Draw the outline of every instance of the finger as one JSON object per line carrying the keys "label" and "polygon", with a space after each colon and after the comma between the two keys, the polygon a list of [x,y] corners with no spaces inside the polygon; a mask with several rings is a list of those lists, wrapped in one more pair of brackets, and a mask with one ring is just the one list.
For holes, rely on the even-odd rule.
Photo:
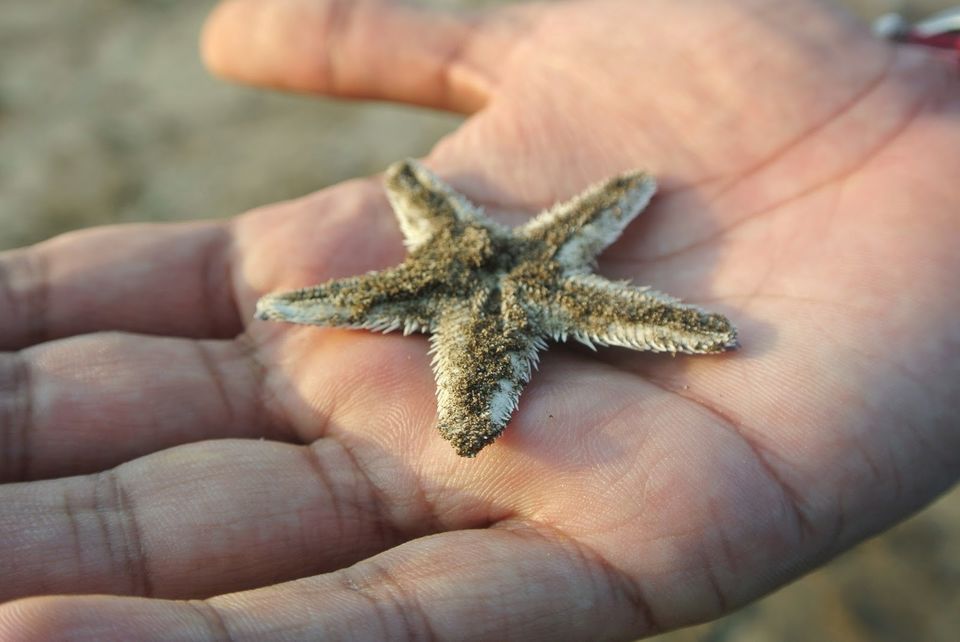
{"label": "finger", "polygon": [[290,90],[314,92],[343,97],[381,99],[468,113],[479,109],[489,94],[494,61],[502,59],[504,43],[486,23],[447,13],[424,10],[376,0],[226,0],[213,11],[204,30],[202,49],[207,66],[215,73],[242,82]]}
{"label": "finger", "polygon": [[537,640],[634,639],[656,628],[636,586],[592,552],[564,536],[529,528],[517,527],[447,533],[413,541],[338,572],[253,591],[223,596],[196,603],[103,597],[33,599],[0,607],[0,636],[5,639],[50,638],[69,632],[74,640],[193,640],[324,639],[347,640]]}
{"label": "finger", "polygon": [[103,470],[141,455],[186,442],[229,436],[240,437],[280,436],[282,424],[265,400],[263,373],[251,352],[239,341],[201,341],[120,334],[93,334],[49,343],[17,353],[0,353],[0,482],[45,478]]}
{"label": "finger", "polygon": [[0,350],[16,349],[51,339],[104,330],[115,330],[194,337],[219,338],[237,335],[242,326],[234,303],[230,272],[231,231],[224,223],[192,223],[188,224],[115,226],[68,234],[29,248],[0,253]]}
{"label": "finger", "polygon": [[334,440],[323,439],[307,447],[266,441],[217,440],[175,448],[125,464],[105,474],[0,486],[0,567],[5,581],[0,582],[0,602],[22,596],[58,593],[108,593],[180,598],[203,597],[293,579],[342,567],[411,537],[429,533],[435,523],[405,470],[381,456],[378,472],[364,468],[363,459]]}

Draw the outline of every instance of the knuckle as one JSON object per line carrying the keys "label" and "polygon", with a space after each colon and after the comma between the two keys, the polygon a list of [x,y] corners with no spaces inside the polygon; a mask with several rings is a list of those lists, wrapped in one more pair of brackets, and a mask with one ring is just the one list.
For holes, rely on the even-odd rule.
{"label": "knuckle", "polygon": [[340,574],[340,582],[342,587],[363,599],[372,611],[385,638],[400,640],[431,640],[438,639],[429,617],[416,596],[415,591],[394,574],[390,568],[373,560],[367,560],[362,564],[342,570]]}
{"label": "knuckle", "polygon": [[20,353],[0,353],[0,482],[24,480],[30,472],[30,452],[29,441],[33,420],[33,390],[30,367],[26,358]]}
{"label": "knuckle", "polygon": [[116,472],[106,471],[97,475],[94,487],[93,512],[99,522],[105,554],[114,568],[117,579],[124,578],[127,582],[125,589],[126,594],[149,597],[153,595],[153,583],[144,542],[135,507]]}
{"label": "knuckle", "polygon": [[185,605],[198,615],[209,635],[209,639],[219,641],[229,642],[236,638],[231,632],[228,623],[228,618],[216,605],[213,601],[205,600],[191,600],[186,602]]}
{"label": "knuckle", "polygon": [[35,249],[22,249],[0,254],[0,309],[6,310],[12,319],[13,335],[5,342],[11,342],[17,346],[27,345],[43,341],[48,333],[46,325],[48,293],[47,265],[43,254]]}

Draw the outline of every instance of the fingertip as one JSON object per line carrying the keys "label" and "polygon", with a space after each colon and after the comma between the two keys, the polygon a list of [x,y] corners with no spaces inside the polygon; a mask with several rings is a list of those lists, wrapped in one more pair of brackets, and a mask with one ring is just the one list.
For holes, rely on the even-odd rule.
{"label": "fingertip", "polygon": [[221,628],[220,623],[210,618],[202,601],[193,608],[181,606],[187,604],[131,597],[97,596],[42,596],[26,598],[0,605],[0,641],[9,642],[48,640],[70,640],[74,642],[106,642],[135,640],[142,642],[173,640],[200,640],[215,639]]}
{"label": "fingertip", "polygon": [[219,76],[224,76],[226,71],[224,56],[221,55],[224,50],[224,39],[229,32],[228,27],[234,15],[237,2],[233,0],[226,0],[216,5],[206,19],[200,33],[199,47],[202,61],[206,68],[212,73]]}
{"label": "fingertip", "polygon": [[26,600],[17,600],[0,605],[0,640],[7,642],[18,642],[36,639],[44,639],[40,635],[41,631],[37,630],[37,623],[35,619],[30,617],[25,608]]}
{"label": "fingertip", "polygon": [[63,601],[55,596],[40,596],[16,600],[0,605],[0,639],[4,642],[24,642],[38,640],[61,640],[68,639],[80,642],[88,640],[111,640],[107,637],[93,637],[94,631],[76,621],[71,608],[63,609]]}
{"label": "fingertip", "polygon": [[201,55],[205,65],[215,75],[233,81],[290,90],[326,92],[328,83],[324,73],[325,57],[325,3],[302,0],[225,0],[216,6],[209,16],[202,30],[200,42]]}
{"label": "fingertip", "polygon": [[342,97],[387,100],[469,113],[483,106],[490,84],[492,46],[479,48],[483,53],[469,53],[467,45],[477,35],[475,22],[453,14],[409,7],[382,0],[225,0],[212,11],[204,26],[200,41],[201,56],[211,73],[233,81],[294,91],[318,93]]}

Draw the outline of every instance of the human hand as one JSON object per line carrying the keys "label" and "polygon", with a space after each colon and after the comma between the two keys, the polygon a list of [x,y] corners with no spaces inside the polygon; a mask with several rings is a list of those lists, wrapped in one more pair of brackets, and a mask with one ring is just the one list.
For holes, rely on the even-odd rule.
{"label": "human hand", "polygon": [[551,346],[503,437],[472,461],[460,459],[434,429],[433,383],[425,339],[252,322],[253,305],[260,294],[385,267],[403,259],[400,235],[377,180],[355,181],[224,223],[113,228],[79,233],[0,256],[1,348],[0,379],[1,478],[0,504],[1,599],[45,595],[0,606],[0,638],[153,639],[284,638],[624,639],[717,616],[760,595],[915,510],[956,480],[960,439],[956,430],[960,296],[955,289],[958,192],[951,181],[960,160],[957,87],[948,70],[923,54],[874,41],[857,25],[814,2],[589,2],[517,6],[463,19],[366,2],[243,0],[222,5],[207,31],[206,54],[214,70],[245,81],[323,93],[399,100],[477,113],[432,152],[427,162],[471,198],[510,224],[604,176],[638,166],[651,170],[664,188],[654,204],[601,259],[601,273],[649,285],[726,314],[739,326],[742,349],[720,357],[680,357]]}

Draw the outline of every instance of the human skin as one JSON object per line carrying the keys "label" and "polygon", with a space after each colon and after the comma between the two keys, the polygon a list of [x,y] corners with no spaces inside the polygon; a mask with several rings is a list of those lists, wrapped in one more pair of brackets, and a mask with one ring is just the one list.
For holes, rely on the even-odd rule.
{"label": "human skin", "polygon": [[768,592],[917,510],[956,482],[960,468],[960,252],[960,188],[960,98],[955,67],[925,51],[888,45],[828,4],[799,0],[606,0],[517,6],[464,17],[362,1],[234,0],[218,7],[204,33],[203,54],[214,72],[236,80],[291,90],[407,102],[471,115],[425,159],[431,168],[502,221],[513,224],[597,180],[639,166],[656,174],[663,189],[652,205],[601,258],[599,273],[655,287],[729,316],[739,327],[742,348],[728,355],[688,357],[551,346],[504,435],[474,460],[460,459],[436,431],[433,378],[425,339],[253,321],[254,304],[261,294],[386,267],[403,260],[402,240],[377,178],[357,180],[227,221],[92,229],[0,256],[0,487],[0,640],[278,639],[628,639],[716,617]]}

